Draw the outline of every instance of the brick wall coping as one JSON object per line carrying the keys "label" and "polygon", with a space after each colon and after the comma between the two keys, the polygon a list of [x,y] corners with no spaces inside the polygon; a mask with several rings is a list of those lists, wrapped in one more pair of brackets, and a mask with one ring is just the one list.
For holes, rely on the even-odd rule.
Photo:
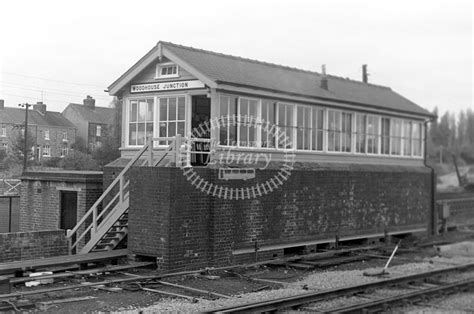
{"label": "brick wall coping", "polygon": [[23,180],[46,181],[76,182],[81,183],[102,183],[103,177],[103,172],[99,171],[81,171],[65,170],[60,171],[27,171],[23,173],[21,179]]}
{"label": "brick wall coping", "polygon": [[57,230],[44,230],[38,231],[18,232],[4,233],[0,233],[0,237],[2,238],[17,237],[21,237],[38,236],[51,234],[50,235],[56,234],[61,235],[61,234],[65,234],[65,230],[59,229],[55,229]]}

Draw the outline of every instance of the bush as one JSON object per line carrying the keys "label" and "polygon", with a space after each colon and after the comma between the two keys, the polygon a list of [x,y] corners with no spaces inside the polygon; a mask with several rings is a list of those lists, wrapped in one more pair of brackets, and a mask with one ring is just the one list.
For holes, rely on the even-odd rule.
{"label": "bush", "polygon": [[60,165],[63,168],[67,170],[99,170],[99,166],[95,160],[93,160],[92,156],[78,151],[73,151],[61,160]]}
{"label": "bush", "polygon": [[45,158],[41,160],[41,166],[44,167],[59,167],[62,158],[58,157],[53,157],[49,158]]}

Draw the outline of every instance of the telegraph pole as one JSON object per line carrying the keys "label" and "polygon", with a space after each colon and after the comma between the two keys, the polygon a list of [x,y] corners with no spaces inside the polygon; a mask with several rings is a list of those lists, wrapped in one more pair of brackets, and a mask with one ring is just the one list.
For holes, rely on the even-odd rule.
{"label": "telegraph pole", "polygon": [[20,104],[17,106],[22,107],[26,108],[25,109],[25,118],[24,137],[24,149],[23,168],[23,172],[26,171],[27,167],[28,156],[28,145],[27,141],[28,137],[28,108],[32,106],[31,104],[25,103],[24,104]]}

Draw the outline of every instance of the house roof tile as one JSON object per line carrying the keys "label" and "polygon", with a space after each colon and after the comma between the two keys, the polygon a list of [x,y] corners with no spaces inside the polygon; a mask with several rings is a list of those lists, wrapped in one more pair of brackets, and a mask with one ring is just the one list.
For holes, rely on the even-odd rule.
{"label": "house roof tile", "polygon": [[329,89],[325,90],[319,86],[323,74],[315,72],[284,66],[200,49],[173,44],[168,42],[161,42],[161,44],[177,56],[192,65],[197,70],[215,82],[256,88],[304,96],[355,103],[386,109],[431,116],[431,113],[387,87],[339,77],[331,75],[327,75]]}
{"label": "house roof tile", "polygon": [[[58,112],[47,111],[44,115],[35,110],[30,109],[28,112],[28,125],[48,126],[57,127],[74,128],[74,125],[67,119]],[[4,107],[4,109],[0,111],[0,123],[9,124],[23,124],[25,120],[25,112],[23,108]]]}
{"label": "house roof tile", "polygon": [[73,109],[81,115],[83,119],[89,122],[101,124],[114,124],[115,108],[99,107],[97,106],[93,109],[80,104],[71,103],[67,106]]}

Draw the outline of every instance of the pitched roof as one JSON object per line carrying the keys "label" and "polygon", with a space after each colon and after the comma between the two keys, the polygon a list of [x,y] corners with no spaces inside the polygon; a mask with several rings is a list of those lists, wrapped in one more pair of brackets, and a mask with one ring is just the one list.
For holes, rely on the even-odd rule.
{"label": "pitched roof", "polygon": [[322,77],[320,73],[290,67],[199,49],[160,41],[156,47],[149,52],[127,72],[110,86],[115,86],[121,79],[125,79],[133,69],[139,67],[141,63],[149,61],[154,52],[162,53],[166,56],[167,51],[184,61],[205,77],[218,85],[222,84],[253,88],[291,95],[307,97],[319,99],[339,101],[372,107],[428,116],[433,116],[431,113],[387,87],[356,81],[335,76],[327,75],[329,90],[321,89],[320,82]]}
{"label": "pitched roof", "polygon": [[[75,126],[67,119],[58,112],[47,111],[44,115],[35,110],[30,109],[28,112],[28,125],[48,126],[57,127],[74,128]],[[4,109],[0,111],[0,123],[11,124],[23,124],[25,120],[25,112],[23,108],[4,107]]]}
{"label": "pitched roof", "polygon": [[67,108],[71,108],[80,114],[83,119],[89,122],[103,124],[114,124],[115,110],[117,110],[113,108],[101,107],[96,106],[93,110],[90,108],[81,104],[70,103]]}

